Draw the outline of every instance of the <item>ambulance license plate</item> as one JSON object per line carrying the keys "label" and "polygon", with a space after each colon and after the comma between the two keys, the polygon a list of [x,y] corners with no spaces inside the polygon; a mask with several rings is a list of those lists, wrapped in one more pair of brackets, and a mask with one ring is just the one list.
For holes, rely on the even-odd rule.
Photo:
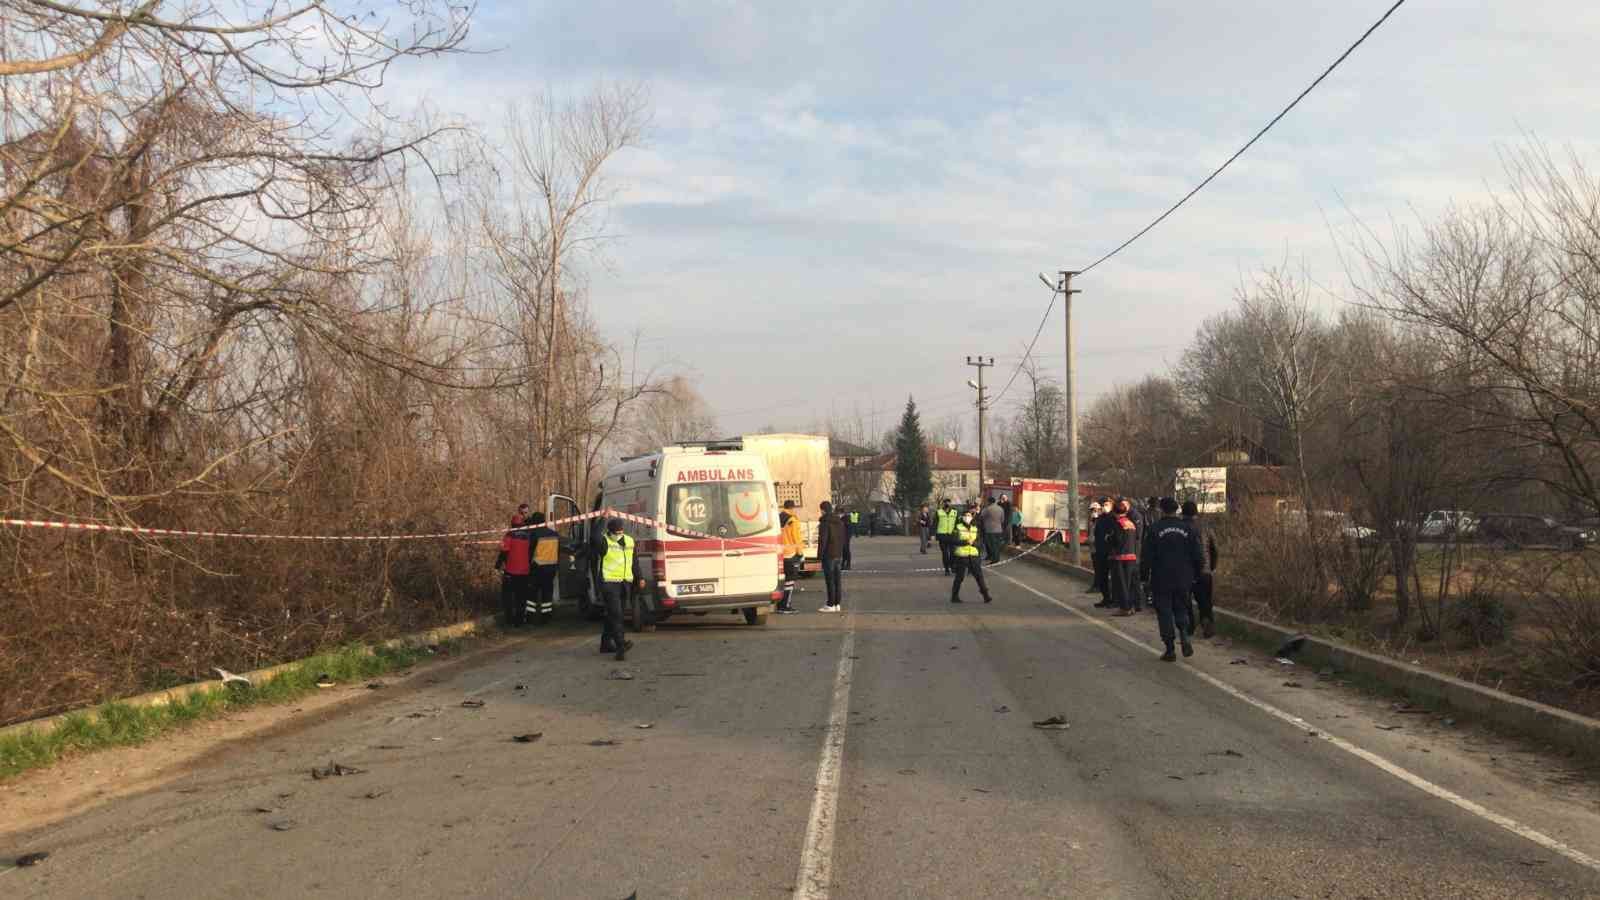
{"label": "ambulance license plate", "polygon": [[717,581],[700,581],[698,582],[679,582],[674,585],[679,596],[689,596],[716,593]]}

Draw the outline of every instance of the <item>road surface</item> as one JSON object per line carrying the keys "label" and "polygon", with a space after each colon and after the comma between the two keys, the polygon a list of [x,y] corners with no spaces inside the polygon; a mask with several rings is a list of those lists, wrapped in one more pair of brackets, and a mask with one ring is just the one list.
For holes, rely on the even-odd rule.
{"label": "road surface", "polygon": [[[844,616],[816,614],[821,583],[807,582],[799,616],[775,617],[765,630],[710,616],[641,636],[626,664],[599,655],[588,627],[536,635],[479,663],[368,696],[322,722],[226,748],[152,791],[118,800],[0,845],[0,861],[29,848],[53,853],[38,867],[0,870],[0,894],[9,897],[779,897],[1506,897],[1600,897],[1600,822],[1592,784],[1549,779],[1537,757],[1410,715],[1238,647],[1201,642],[1192,662],[1158,662],[1153,617],[1101,622],[1077,582],[1021,562],[991,570],[994,605],[948,603],[948,585],[906,539],[857,539]],[[315,780],[309,770],[336,762],[364,772]],[[1059,713],[1071,728],[1044,732],[1029,723]]]}

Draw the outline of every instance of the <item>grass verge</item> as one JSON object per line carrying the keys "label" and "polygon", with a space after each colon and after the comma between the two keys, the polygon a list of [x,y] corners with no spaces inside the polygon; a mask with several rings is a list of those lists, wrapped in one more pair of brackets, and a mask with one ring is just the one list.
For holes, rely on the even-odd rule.
{"label": "grass verge", "polygon": [[414,646],[385,647],[347,646],[302,660],[267,681],[254,685],[230,684],[199,691],[163,706],[139,706],[115,701],[69,715],[53,727],[25,730],[0,737],[0,782],[71,756],[109,748],[141,744],[186,725],[256,706],[286,703],[319,690],[315,682],[324,674],[340,684],[370,678],[411,666],[422,660],[451,654],[461,646],[457,639],[428,647]]}

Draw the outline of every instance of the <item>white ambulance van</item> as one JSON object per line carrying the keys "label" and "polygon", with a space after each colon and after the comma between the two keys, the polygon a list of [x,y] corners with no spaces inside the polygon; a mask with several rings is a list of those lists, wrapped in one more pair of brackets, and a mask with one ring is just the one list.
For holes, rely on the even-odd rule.
{"label": "white ambulance van", "polygon": [[[625,460],[606,472],[589,509],[610,509],[655,521],[654,526],[625,519],[625,530],[634,537],[648,583],[627,614],[641,631],[677,615],[741,614],[750,625],[765,625],[777,599],[781,598],[781,545],[773,481],[766,462],[760,455],[743,452],[739,442],[675,445],[654,453]],[[563,565],[562,595],[577,597],[581,611],[594,615],[600,611],[591,591],[582,591],[582,561]],[[565,543],[581,548],[607,522],[602,518],[590,520]],[[579,505],[571,498],[552,496],[547,512],[554,517],[571,515]]]}

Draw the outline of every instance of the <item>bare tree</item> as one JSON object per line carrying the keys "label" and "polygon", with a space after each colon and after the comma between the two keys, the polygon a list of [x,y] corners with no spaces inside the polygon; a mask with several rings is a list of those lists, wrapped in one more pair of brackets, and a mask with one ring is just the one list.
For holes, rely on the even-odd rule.
{"label": "bare tree", "polygon": [[716,420],[710,408],[689,380],[679,375],[664,379],[629,412],[626,428],[628,445],[632,452],[644,452],[681,441],[716,438]]}

